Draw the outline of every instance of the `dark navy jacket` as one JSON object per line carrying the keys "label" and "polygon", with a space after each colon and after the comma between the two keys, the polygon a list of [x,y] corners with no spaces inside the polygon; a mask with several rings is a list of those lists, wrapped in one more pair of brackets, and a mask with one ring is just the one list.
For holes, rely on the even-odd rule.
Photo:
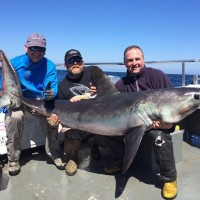
{"label": "dark navy jacket", "polygon": [[118,81],[115,84],[117,88],[120,92],[132,92],[144,90],[156,89],[167,88],[171,88],[173,87],[171,82],[167,76],[161,70],[148,67],[144,66],[144,67],[139,74],[134,75],[130,74],[127,70],[127,75]]}
{"label": "dark navy jacket", "polygon": [[[130,74],[127,70],[127,75],[121,79],[117,81],[115,85],[120,92],[134,92],[138,91],[154,89],[171,88],[173,87],[171,82],[165,73],[160,70],[144,66],[144,68],[138,74],[134,75]],[[172,132],[175,130],[175,126],[172,127],[172,128],[167,131]]]}

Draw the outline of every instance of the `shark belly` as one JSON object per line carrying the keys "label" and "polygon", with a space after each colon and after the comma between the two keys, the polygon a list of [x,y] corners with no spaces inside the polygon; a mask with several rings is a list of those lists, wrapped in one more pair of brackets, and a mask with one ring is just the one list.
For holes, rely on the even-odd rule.
{"label": "shark belly", "polygon": [[70,110],[63,110],[63,112],[59,112],[59,118],[61,122],[61,124],[67,127],[75,129],[78,129],[90,132],[95,134],[102,135],[116,136],[125,135],[127,131],[128,130],[132,127],[145,126],[146,128],[146,124],[144,123],[144,119],[141,119],[141,117],[139,117],[138,113],[134,112],[131,113],[128,109],[126,112],[120,112],[116,110],[111,113],[112,112],[104,112],[104,114],[99,113],[101,112],[96,112],[96,110],[90,109],[85,112],[74,112],[74,108],[72,113]]}

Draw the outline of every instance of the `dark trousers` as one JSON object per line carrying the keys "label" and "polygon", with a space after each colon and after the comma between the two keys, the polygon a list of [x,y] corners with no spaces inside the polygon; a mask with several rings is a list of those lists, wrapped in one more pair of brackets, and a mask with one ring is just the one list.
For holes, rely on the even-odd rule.
{"label": "dark trousers", "polygon": [[160,178],[165,181],[172,181],[176,180],[177,176],[176,166],[175,161],[173,149],[173,145],[172,138],[168,130],[154,130],[154,129],[149,131],[145,134],[150,134],[154,152],[156,160],[160,168]]}
{"label": "dark trousers", "polygon": [[[150,140],[155,156],[157,162],[160,169],[160,178],[164,181],[170,182],[176,180],[177,176],[175,161],[174,155],[173,148],[172,138],[169,131],[167,130],[155,130],[153,129],[149,131],[144,134],[150,134]],[[113,159],[113,162],[117,161],[118,162],[123,160],[124,149],[124,145],[123,141],[124,137],[111,137],[99,136],[98,135],[97,140],[98,145],[108,149],[109,152]]]}

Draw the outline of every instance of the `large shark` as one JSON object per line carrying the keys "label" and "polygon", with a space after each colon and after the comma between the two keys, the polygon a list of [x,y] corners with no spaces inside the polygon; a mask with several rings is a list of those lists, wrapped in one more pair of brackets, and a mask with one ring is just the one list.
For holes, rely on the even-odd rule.
{"label": "large shark", "polygon": [[[0,52],[1,58],[3,63],[2,67],[3,71],[3,91],[0,100],[0,106],[6,106],[12,103],[13,98],[20,99],[25,109],[30,109],[42,116],[47,117],[54,113],[55,113],[59,116],[60,122],[65,127],[87,131],[94,134],[108,136],[124,136],[125,149],[122,173],[125,173],[130,166],[136,154],[144,133],[152,127],[153,121],[159,118],[166,123],[176,123],[178,122],[196,110],[200,104],[200,89],[194,88],[175,88],[169,89],[151,90],[132,93],[118,93],[111,81],[107,78],[104,84],[102,81],[102,87],[98,88],[101,92],[93,99],[84,100],[72,103],[68,101],[64,100],[47,101],[30,99],[24,98],[21,93],[19,81],[16,74],[2,50]],[[97,80],[100,81],[103,75],[99,71],[95,71]],[[102,95],[105,88],[109,91],[104,95]]]}

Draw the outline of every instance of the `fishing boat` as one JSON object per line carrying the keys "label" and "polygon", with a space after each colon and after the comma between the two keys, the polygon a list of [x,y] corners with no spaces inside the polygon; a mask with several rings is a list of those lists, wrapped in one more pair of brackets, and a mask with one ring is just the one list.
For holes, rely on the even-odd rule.
{"label": "fishing boat", "polygon": [[[82,144],[79,154],[79,168],[76,176],[67,176],[64,171],[60,171],[55,167],[46,154],[44,148],[44,136],[45,128],[38,118],[26,112],[26,121],[22,139],[21,171],[18,176],[8,176],[8,168],[6,144],[6,136],[4,120],[4,111],[2,107],[0,115],[0,158],[3,171],[0,181],[0,199],[7,200],[41,200],[45,199],[52,200],[58,199],[77,200],[112,200],[116,199],[123,200],[162,200],[161,194],[162,184],[157,175],[159,171],[151,148],[148,144],[148,136],[144,137],[137,155],[129,170],[125,174],[107,175],[104,172],[104,167],[110,164],[109,154],[106,149],[100,148],[102,159],[93,161],[90,157],[90,145],[86,142]],[[196,111],[177,124],[175,132],[172,135],[176,165],[178,176],[178,191],[177,200],[198,200],[200,196],[199,184],[200,180],[200,175],[198,172],[200,168],[200,125],[199,121],[200,117],[200,109],[197,109]],[[182,65],[182,87],[200,87],[198,82],[199,78],[196,74],[194,77],[193,84],[185,85],[185,64],[193,62],[200,62],[200,60],[176,60],[174,61],[146,62],[146,64],[168,63],[177,63]],[[123,65],[123,63],[84,63],[87,65]],[[59,138],[61,145],[64,138],[63,134],[59,132]],[[114,82],[119,78],[110,76],[111,80]]]}

